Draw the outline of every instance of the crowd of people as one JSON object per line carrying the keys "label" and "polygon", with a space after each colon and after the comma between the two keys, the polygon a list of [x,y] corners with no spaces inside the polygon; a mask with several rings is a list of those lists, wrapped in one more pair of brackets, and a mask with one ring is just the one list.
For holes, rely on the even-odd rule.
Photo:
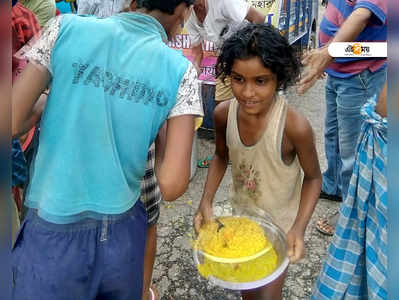
{"label": "crowd of people", "polygon": [[[213,199],[230,162],[232,178],[231,205],[235,214],[256,216],[271,221],[286,231],[287,257],[293,265],[305,257],[304,235],[319,198],[342,201],[340,208],[332,217],[317,221],[318,231],[334,236],[312,292],[312,299],[387,299],[387,201],[386,156],[387,152],[386,59],[332,58],[327,51],[331,42],[386,41],[386,0],[329,0],[320,27],[320,47],[308,53],[301,63],[295,49],[277,29],[265,23],[265,17],[244,0],[123,0],[117,1],[77,0],[77,14],[61,14],[52,0],[12,0],[13,87],[12,92],[12,180],[15,212],[12,257],[12,299],[93,299],[161,299],[151,280],[156,253],[157,227],[161,201],[174,201],[187,190],[190,174],[195,118],[204,116],[198,81],[202,58],[202,43],[206,40],[214,42],[218,50],[215,100],[218,104],[213,115],[215,131],[215,154],[208,162],[208,174],[198,209],[194,216],[193,225],[196,231],[213,219]],[[325,90],[326,111],[325,142],[327,170],[321,173],[312,127],[308,120],[287,103],[282,92],[293,86],[302,94],[327,75]],[[281,299],[287,270],[271,284],[241,293],[243,299]],[[166,45],[185,27],[189,34],[194,55],[192,63],[179,52]]]}

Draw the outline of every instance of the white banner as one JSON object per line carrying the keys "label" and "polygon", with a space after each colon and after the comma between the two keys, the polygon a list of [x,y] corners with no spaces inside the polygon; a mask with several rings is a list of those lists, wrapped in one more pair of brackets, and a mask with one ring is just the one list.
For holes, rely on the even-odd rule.
{"label": "white banner", "polygon": [[331,56],[336,58],[341,57],[387,57],[387,42],[340,42],[338,43],[331,43],[328,47],[328,51]]}

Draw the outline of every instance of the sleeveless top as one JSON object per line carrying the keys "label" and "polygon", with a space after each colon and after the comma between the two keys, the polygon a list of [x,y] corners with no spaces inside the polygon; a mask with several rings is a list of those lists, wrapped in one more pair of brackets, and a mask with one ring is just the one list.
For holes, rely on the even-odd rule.
{"label": "sleeveless top", "polygon": [[95,216],[95,214],[121,214],[131,208],[140,197],[140,184],[145,172],[148,150],[169,113],[175,104],[179,86],[189,64],[188,60],[180,53],[168,47],[164,42],[167,38],[165,31],[157,20],[145,14],[123,13],[104,19],[94,17],[70,15],[63,16],[58,36],[51,55],[50,71],[52,74],[51,89],[41,121],[40,140],[36,156],[31,169],[31,181],[27,191],[27,206],[38,210],[39,216],[53,223],[72,223],[79,217]]}
{"label": "sleeveless top", "polygon": [[278,225],[286,232],[291,228],[298,212],[303,178],[302,172],[297,155],[290,165],[284,164],[281,154],[281,148],[287,113],[288,104],[281,97],[277,97],[276,101],[269,112],[269,120],[263,135],[257,143],[251,146],[244,145],[240,137],[237,123],[239,103],[236,99],[232,100],[229,107],[226,137],[230,160],[232,161],[232,172],[233,182],[231,199],[234,214],[260,217]]}

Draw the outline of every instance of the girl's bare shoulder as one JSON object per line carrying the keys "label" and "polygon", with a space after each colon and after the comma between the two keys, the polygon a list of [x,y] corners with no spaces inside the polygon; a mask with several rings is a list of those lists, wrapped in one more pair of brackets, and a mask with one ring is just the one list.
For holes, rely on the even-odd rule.
{"label": "girl's bare shoulder", "polygon": [[227,125],[228,115],[230,103],[230,101],[225,101],[220,103],[215,107],[214,111],[213,116],[215,127],[226,127]]}
{"label": "girl's bare shoulder", "polygon": [[285,128],[285,133],[291,142],[295,145],[299,143],[306,143],[313,140],[314,136],[312,127],[310,123],[306,117],[297,111],[289,105],[288,105],[286,121]]}

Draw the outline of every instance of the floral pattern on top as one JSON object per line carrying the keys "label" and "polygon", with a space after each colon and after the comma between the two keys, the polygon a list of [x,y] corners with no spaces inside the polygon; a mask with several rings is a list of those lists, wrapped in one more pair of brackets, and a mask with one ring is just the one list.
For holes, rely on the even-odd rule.
{"label": "floral pattern on top", "polygon": [[45,27],[39,37],[37,36],[35,37],[25,46],[17,53],[18,57],[24,58],[34,63],[44,67],[51,72],[50,67],[50,62],[52,50],[57,39],[62,19],[62,14],[50,20]]}
{"label": "floral pattern on top", "polygon": [[260,174],[252,164],[248,164],[245,160],[242,160],[237,169],[233,170],[233,179],[235,183],[235,188],[237,193],[243,192],[251,199],[255,201],[260,198],[262,194],[259,188],[261,181]]}
{"label": "floral pattern on top", "polygon": [[200,116],[204,115],[202,103],[199,93],[199,82],[197,78],[197,72],[195,68],[191,62],[189,65],[181,81],[179,86],[178,93],[175,105],[170,112],[168,119],[172,118],[177,116],[190,114]]}

